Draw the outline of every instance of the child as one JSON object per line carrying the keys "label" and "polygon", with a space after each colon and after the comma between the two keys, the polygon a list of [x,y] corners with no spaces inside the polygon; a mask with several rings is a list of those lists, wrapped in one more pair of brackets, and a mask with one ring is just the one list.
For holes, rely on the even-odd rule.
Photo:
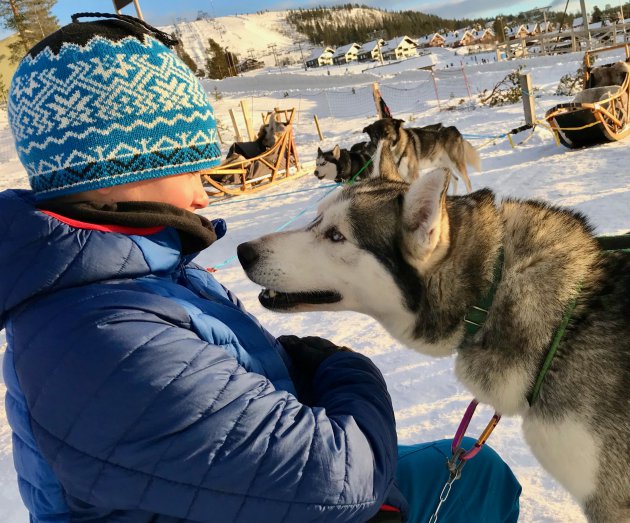
{"label": "child", "polygon": [[[216,165],[220,158],[212,109],[199,82],[169,48],[173,38],[129,16],[91,14],[92,22],[79,21],[83,14],[33,48],[20,64],[11,85],[9,115],[20,159],[28,172],[31,191],[10,190],[0,194],[0,326],[6,329],[8,345],[3,364],[7,390],[6,407],[13,432],[14,457],[21,494],[34,522],[90,521],[95,522],[298,522],[339,521],[403,521],[407,505],[394,484],[397,460],[395,422],[391,401],[381,374],[368,358],[320,338],[272,337],[212,275],[191,260],[225,233],[225,224],[193,213],[209,203],[197,171]],[[451,521],[474,521],[482,509],[485,521],[516,521],[520,488],[506,465],[489,450],[468,468],[470,478],[482,478],[486,488],[503,488],[502,499],[484,505],[463,495],[453,496]],[[433,512],[447,472],[442,459],[444,443],[411,448],[404,457],[412,469],[402,472],[410,494],[420,487],[424,508],[411,507],[414,520]]]}

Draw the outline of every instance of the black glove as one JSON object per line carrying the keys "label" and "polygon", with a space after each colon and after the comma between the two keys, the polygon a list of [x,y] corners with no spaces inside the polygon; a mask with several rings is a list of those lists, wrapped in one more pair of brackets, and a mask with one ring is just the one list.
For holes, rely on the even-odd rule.
{"label": "black glove", "polygon": [[298,398],[302,403],[312,406],[312,386],[314,377],[318,368],[323,361],[330,356],[338,352],[352,352],[352,350],[346,347],[336,345],[330,341],[323,338],[310,336],[306,337],[299,337],[292,335],[285,335],[277,338],[283,346],[290,359],[292,364],[291,377],[298,394]]}

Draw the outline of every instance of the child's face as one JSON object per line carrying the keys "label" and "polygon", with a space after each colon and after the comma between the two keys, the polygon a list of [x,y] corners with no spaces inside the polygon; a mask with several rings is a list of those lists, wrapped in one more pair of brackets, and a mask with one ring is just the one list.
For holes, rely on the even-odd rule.
{"label": "child's face", "polygon": [[209,201],[198,172],[191,172],[182,174],[140,181],[98,190],[104,198],[110,203],[125,201],[147,201],[167,203],[189,211],[205,208]]}

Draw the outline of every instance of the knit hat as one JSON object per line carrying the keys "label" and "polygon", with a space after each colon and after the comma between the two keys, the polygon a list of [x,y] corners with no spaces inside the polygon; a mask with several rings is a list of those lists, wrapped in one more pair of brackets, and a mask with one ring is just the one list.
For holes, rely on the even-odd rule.
{"label": "knit hat", "polygon": [[[203,87],[188,67],[168,48],[178,41],[130,15],[74,14],[71,23],[41,41],[21,61],[11,83],[8,108],[9,118],[19,157],[28,174],[30,184],[38,201],[67,194],[204,169],[217,165],[220,159],[214,114]],[[85,16],[111,19],[83,22],[77,20]]]}

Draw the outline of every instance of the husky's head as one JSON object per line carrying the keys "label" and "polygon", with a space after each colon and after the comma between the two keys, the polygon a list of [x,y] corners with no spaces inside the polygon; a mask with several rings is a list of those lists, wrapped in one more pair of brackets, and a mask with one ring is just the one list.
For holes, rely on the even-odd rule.
{"label": "husky's head", "polygon": [[399,132],[405,120],[388,118],[383,118],[369,125],[363,129],[364,133],[368,134],[371,142],[376,146],[380,140],[387,140],[395,144],[398,140]]}
{"label": "husky's head", "polygon": [[449,246],[448,219],[445,209],[445,197],[449,179],[448,171],[438,170],[420,178],[410,186],[389,169],[393,161],[380,161],[377,177],[339,189],[320,205],[317,217],[307,226],[297,230],[266,235],[257,240],[238,245],[238,257],[248,277],[265,288],[259,295],[260,304],[271,310],[286,312],[351,310],[367,314],[378,320],[401,341],[412,337],[418,313],[424,298],[425,279],[435,263],[445,256]]}
{"label": "husky's head", "polygon": [[323,152],[319,147],[316,162],[316,167],[314,173],[319,180],[326,179],[335,180],[337,176],[337,166],[341,153],[340,145],[337,145],[330,151]]}

